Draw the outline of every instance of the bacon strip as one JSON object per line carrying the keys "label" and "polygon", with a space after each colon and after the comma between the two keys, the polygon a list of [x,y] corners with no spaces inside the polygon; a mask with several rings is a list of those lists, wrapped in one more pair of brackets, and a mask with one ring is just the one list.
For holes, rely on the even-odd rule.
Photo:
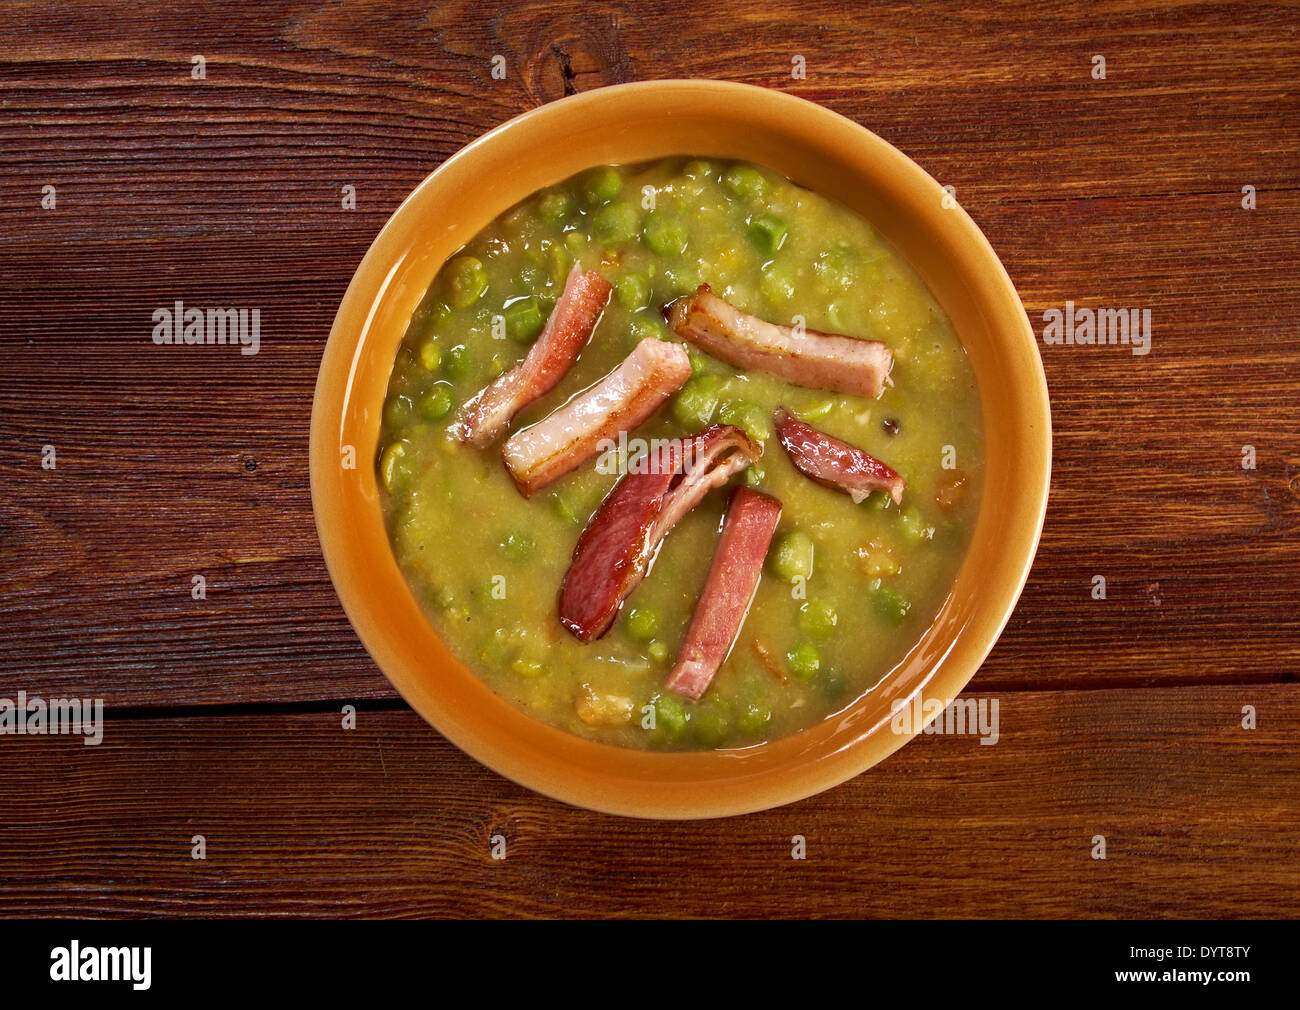
{"label": "bacon strip", "polygon": [[515,414],[548,392],[563,378],[590,337],[609,298],[613,286],[594,270],[584,274],[576,263],[566,279],[565,287],[543,330],[523,360],[463,404],[451,429],[463,442],[483,449],[503,434]]}
{"label": "bacon strip", "polygon": [[712,293],[706,283],[693,296],[682,298],[663,308],[664,316],[677,334],[712,355],[736,367],[764,371],[801,386],[833,390],[875,398],[884,390],[893,364],[892,351],[881,342],[808,330],[798,333],[792,328],[771,323],[744,313]]}
{"label": "bacon strip", "polygon": [[739,486],[733,494],[716,552],[676,663],[666,682],[666,688],[696,701],[700,698],[729,654],[738,636],[759,583],[763,564],[782,510],[780,501],[768,495]]}
{"label": "bacon strip", "polygon": [[641,423],[692,374],[689,359],[682,346],[647,337],[608,375],[539,422],[515,433],[503,445],[502,456],[511,475],[525,497],[570,471],[597,452],[601,442]]}
{"label": "bacon strip", "polygon": [[859,503],[873,491],[882,490],[888,492],[896,504],[900,504],[906,481],[890,467],[859,449],[801,422],[781,407],[776,414],[777,431],[782,445],[796,467],[815,481],[847,492],[855,503]]}
{"label": "bacon strip", "polygon": [[608,495],[580,537],[559,594],[559,619],[580,641],[589,642],[603,635],[613,622],[622,603],[647,573],[651,562],[667,532],[711,490],[724,484],[731,476],[758,460],[762,450],[734,425],[715,425],[684,440],[673,439],[648,456],[636,470],[625,475]]}

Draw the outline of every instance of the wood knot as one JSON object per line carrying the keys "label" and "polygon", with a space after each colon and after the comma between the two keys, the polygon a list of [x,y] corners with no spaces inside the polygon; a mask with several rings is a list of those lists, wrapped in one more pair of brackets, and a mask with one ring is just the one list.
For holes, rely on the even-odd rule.
{"label": "wood knot", "polygon": [[534,27],[521,51],[532,54],[525,59],[524,84],[530,98],[540,104],[585,91],[635,79],[632,64],[624,46],[618,24],[611,14],[599,14],[585,19],[564,19],[559,25],[553,22]]}

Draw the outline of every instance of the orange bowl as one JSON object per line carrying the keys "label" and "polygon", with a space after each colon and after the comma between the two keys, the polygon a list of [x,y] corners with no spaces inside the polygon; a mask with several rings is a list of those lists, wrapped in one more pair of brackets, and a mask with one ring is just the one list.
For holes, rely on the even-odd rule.
{"label": "orange bowl", "polygon": [[[344,296],[323,355],[311,422],[310,467],[313,504],[324,557],[345,610],[370,655],[409,704],[449,740],[490,768],[529,788],[570,803],[626,816],[697,818],[740,814],[787,803],[839,784],[889,756],[921,728],[896,733],[890,724],[895,699],[954,699],[975,674],[1014,609],[1034,556],[1047,504],[1051,441],[1049,399],[1034,334],[1007,272],[976,225],[921,168],[876,135],[826,109],[776,91],[720,81],[665,81],[621,85],[576,95],[521,115],[467,146],[425,179],[393,215],[366,254]],[[445,260],[505,210],[536,191],[598,164],[624,164],[679,155],[740,159],[765,165],[867,219],[917,270],[950,317],[968,354],[980,389],[986,447],[983,499],[970,544],[949,596],[913,650],[873,689],[841,712],[793,736],[743,750],[655,754],[592,742],[539,722],[497,695],[447,649],[423,614],[398,567],[382,521],[375,463],[382,405],[398,347],[414,310]]]}

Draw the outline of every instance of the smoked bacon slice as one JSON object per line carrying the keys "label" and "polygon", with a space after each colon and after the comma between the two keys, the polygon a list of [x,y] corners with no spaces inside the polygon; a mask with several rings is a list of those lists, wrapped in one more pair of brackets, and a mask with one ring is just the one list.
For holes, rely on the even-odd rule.
{"label": "smoked bacon slice", "polygon": [[526,498],[583,463],[600,449],[601,443],[639,425],[691,376],[691,365],[683,346],[647,337],[609,374],[540,421],[515,433],[503,445],[502,456],[511,475]]}
{"label": "smoked bacon slice", "polygon": [[761,450],[740,429],[729,425],[716,425],[684,440],[672,440],[656,449],[613,488],[582,533],[560,591],[559,612],[562,624],[580,640],[588,643],[606,633],[623,601],[642,579],[667,532],[711,490],[724,484],[731,476],[758,460]]}
{"label": "smoked bacon slice", "polygon": [[555,387],[567,372],[590,337],[609,298],[613,286],[594,270],[584,274],[576,263],[567,277],[564,289],[540,334],[522,361],[463,404],[450,430],[463,441],[479,448],[489,445],[504,433],[514,415]]}
{"label": "smoked bacon slice", "polygon": [[776,412],[776,425],[779,439],[789,458],[799,470],[817,482],[847,492],[855,503],[859,503],[873,491],[882,490],[888,493],[896,504],[900,504],[906,483],[900,475],[885,464],[852,445],[847,444],[796,419],[783,408]]}
{"label": "smoked bacon slice", "polygon": [[782,510],[781,502],[774,497],[739,486],[733,494],[712,563],[675,665],[666,682],[666,688],[696,701],[700,698],[729,654],[740,632],[760,580],[762,568]]}
{"label": "smoked bacon slice", "polygon": [[664,307],[664,316],[675,333],[710,354],[738,368],[763,371],[800,386],[850,393],[872,398],[878,397],[885,388],[893,363],[892,351],[882,342],[795,328],[771,323],[740,311],[718,296],[705,283],[691,296],[682,298]]}

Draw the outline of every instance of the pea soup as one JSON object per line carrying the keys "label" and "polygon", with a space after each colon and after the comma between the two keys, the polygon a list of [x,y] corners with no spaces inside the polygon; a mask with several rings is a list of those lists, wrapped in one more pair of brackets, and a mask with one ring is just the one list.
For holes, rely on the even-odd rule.
{"label": "pea soup", "polygon": [[[598,168],[538,193],[503,214],[445,265],[410,322],[395,363],[385,404],[377,463],[384,513],[396,559],[439,635],[495,691],[533,716],[581,736],[625,747],[673,750],[747,747],[795,733],[844,708],[880,682],[926,630],[952,584],[979,507],[983,450],[978,395],[970,365],[948,319],[914,271],[864,220],[759,165],[672,158],[636,166]],[[539,424],[659,340],[683,363],[670,396],[617,439],[620,447],[586,459],[526,496],[503,462],[501,444],[471,445],[456,424],[486,385],[519,371],[580,272],[598,286],[595,329],[557,383],[512,415],[507,434]],[[720,424],[753,452],[723,487],[713,488],[671,527],[605,632],[585,642],[559,619],[556,601],[584,532],[645,446],[687,439]],[[744,367],[706,352],[674,331],[663,307],[708,291],[723,303],[793,334],[838,334],[882,343],[893,356],[887,387],[876,397],[791,382],[780,368]],[[779,519],[740,632],[698,701],[666,688],[707,580],[727,577],[710,569],[734,484],[778,501]],[[898,478],[899,500],[887,490],[851,494],[796,464],[781,417],[833,445],[845,444]]]}

